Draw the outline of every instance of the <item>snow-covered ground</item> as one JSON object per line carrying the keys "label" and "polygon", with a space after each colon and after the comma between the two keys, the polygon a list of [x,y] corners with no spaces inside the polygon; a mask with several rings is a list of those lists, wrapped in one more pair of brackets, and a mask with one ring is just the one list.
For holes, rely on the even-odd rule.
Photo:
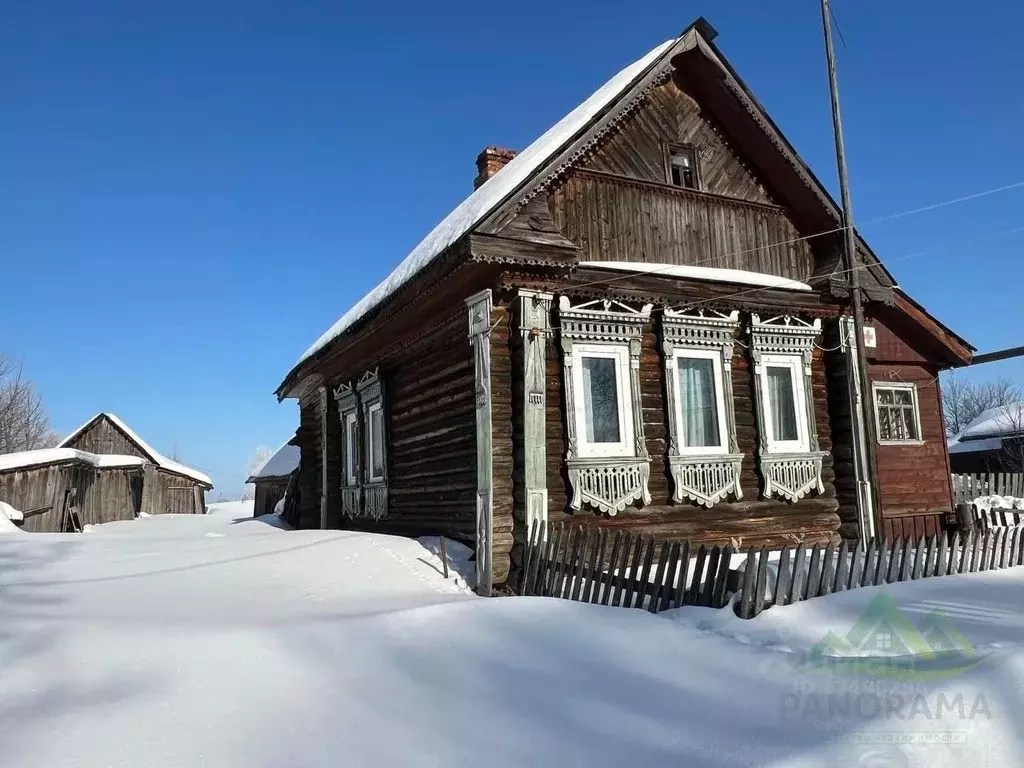
{"label": "snow-covered ground", "polygon": [[0,765],[20,768],[78,766],[477,766],[1024,765],[1024,728],[1019,726],[1024,669],[1020,638],[1024,569],[924,581],[889,588],[898,604],[943,610],[985,657],[955,676],[912,680],[858,679],[806,669],[806,652],[828,632],[847,633],[876,595],[870,588],[767,612],[749,623],[730,618],[727,611],[687,610],[673,617],[538,598],[476,599],[455,576],[445,581],[430,542],[346,532],[281,531],[274,518],[251,519],[242,507],[212,506],[208,516],[161,516],[104,525],[82,535],[30,534],[0,538]]}

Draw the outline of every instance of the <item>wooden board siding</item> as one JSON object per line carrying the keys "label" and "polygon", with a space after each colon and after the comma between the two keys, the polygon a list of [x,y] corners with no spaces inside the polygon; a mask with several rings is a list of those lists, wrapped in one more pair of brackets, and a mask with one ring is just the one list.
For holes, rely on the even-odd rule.
{"label": "wooden board siding", "polygon": [[26,517],[23,529],[32,532],[61,532],[64,492],[72,487],[77,489],[76,505],[80,525],[97,524],[135,518],[139,508],[143,476],[143,467],[117,468],[97,468],[75,461],[58,464],[0,472],[0,498],[25,512],[44,507],[49,507],[46,511]]}
{"label": "wooden board siding", "polygon": [[807,241],[792,242],[801,236],[782,209],[650,182],[585,171],[575,171],[548,197],[553,219],[564,236],[580,247],[580,261],[646,262],[742,269],[805,281],[814,273],[814,256]]}
{"label": "wooden board siding", "polygon": [[771,203],[769,196],[752,172],[745,166],[734,149],[727,143],[721,130],[702,112],[698,103],[682,91],[673,80],[651,90],[644,101],[618,128],[602,141],[583,166],[591,169],[649,181],[666,182],[665,149],[666,142],[688,145],[696,151],[701,189],[709,192],[759,203]]}
{"label": "wooden board siding", "polygon": [[142,508],[149,514],[203,514],[205,509],[197,509],[195,498],[197,488],[205,499],[205,488],[193,479],[165,471],[154,465],[147,465],[145,473]]}
{"label": "wooden board siding", "polygon": [[922,513],[946,514],[952,507],[952,493],[948,465],[948,455],[935,372],[929,367],[911,365],[873,364],[868,367],[871,382],[908,382],[917,384],[917,389],[923,445],[889,445],[879,442],[878,447],[879,481],[883,515],[888,516]]}
{"label": "wooden board siding", "polygon": [[[753,400],[753,368],[741,347],[733,361],[733,380],[738,441],[741,452],[745,454],[741,479],[744,498],[738,502],[717,504],[709,510],[690,504],[672,505],[672,488],[667,459],[667,425],[662,362],[653,322],[644,333],[640,370],[645,437],[651,458],[650,490],[653,504],[645,508],[630,508],[614,517],[600,516],[587,509],[570,515],[568,511],[570,489],[565,458],[567,449],[562,355],[555,338],[547,346],[547,426],[549,521],[570,522],[590,527],[634,528],[658,538],[684,538],[696,541],[737,543],[743,546],[766,544],[775,545],[801,537],[808,542],[835,541],[840,522],[836,509],[832,456],[825,459],[823,475],[825,494],[808,497],[795,504],[760,498],[762,484],[756,463],[757,423]],[[815,352],[813,392],[821,449],[830,451],[832,446],[822,353]]]}
{"label": "wooden board siding", "polygon": [[137,456],[149,460],[153,458],[142,452],[138,445],[105,416],[101,416],[92,423],[71,441],[67,443],[66,447],[97,454]]}
{"label": "wooden board siding", "polygon": [[[869,360],[869,380],[880,383],[899,382],[916,383],[923,445],[894,445],[878,444],[879,492],[885,531],[892,535],[902,535],[909,531],[937,530],[943,526],[945,514],[951,511],[953,503],[948,454],[938,382],[938,365],[931,360],[931,343],[913,332],[911,324],[902,322],[899,314],[890,308],[873,313],[868,322],[876,330],[877,346],[865,350]],[[890,518],[900,518],[898,523],[889,522]]]}
{"label": "wooden board siding", "polygon": [[282,479],[267,480],[255,483],[254,500],[254,517],[273,513],[275,505],[284,497],[289,481],[287,477]]}

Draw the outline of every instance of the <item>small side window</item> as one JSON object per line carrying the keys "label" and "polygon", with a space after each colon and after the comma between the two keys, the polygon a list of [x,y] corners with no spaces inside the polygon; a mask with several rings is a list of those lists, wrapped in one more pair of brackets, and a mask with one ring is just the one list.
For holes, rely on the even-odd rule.
{"label": "small side window", "polygon": [[894,384],[888,385],[874,384],[877,435],[879,443],[900,444],[915,444],[921,442],[920,420],[916,384]]}
{"label": "small side window", "polygon": [[675,186],[691,189],[698,189],[699,179],[696,153],[693,148],[679,145],[668,145],[667,154],[668,182]]}

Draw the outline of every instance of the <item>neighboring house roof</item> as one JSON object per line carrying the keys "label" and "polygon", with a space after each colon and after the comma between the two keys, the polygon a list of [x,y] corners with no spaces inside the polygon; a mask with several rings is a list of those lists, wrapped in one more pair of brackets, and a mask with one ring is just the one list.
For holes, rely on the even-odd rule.
{"label": "neighboring house roof", "polygon": [[284,444],[261,465],[246,481],[246,483],[254,483],[267,480],[287,478],[292,472],[298,468],[300,457],[300,447],[289,442]]}
{"label": "neighboring house roof", "polygon": [[58,444],[58,448],[64,448],[98,420],[105,417],[111,422],[149,458],[152,463],[170,472],[191,478],[206,485],[213,486],[211,478],[200,471],[168,458],[154,449],[117,416],[109,412],[100,412],[76,429]]}
{"label": "neighboring house roof", "polygon": [[[465,236],[499,216],[501,211],[527,192],[538,181],[555,176],[572,161],[589,137],[614,124],[613,116],[628,106],[631,95],[666,65],[686,55],[701,59],[692,75],[721,85],[715,98],[732,100],[724,110],[743,122],[746,137],[757,134],[760,147],[774,153],[770,173],[785,177],[787,194],[793,194],[792,208],[814,208],[814,220],[833,226],[841,219],[840,207],[802,159],[712,41],[717,34],[702,17],[689,26],[679,37],[661,44],[618,73],[498,171],[442,220],[380,284],[349,309],[305,351],[278,388],[278,397],[287,397],[293,384],[303,377],[303,365],[348,331]],[[895,281],[858,233],[858,250],[864,255],[867,271],[885,291],[890,291]],[[829,274],[817,276],[843,280],[840,263],[828,265]]]}
{"label": "neighboring house roof", "polygon": [[96,454],[69,448],[58,447],[49,449],[41,449],[0,455],[0,471],[15,469],[21,469],[50,464],[73,461],[81,461],[95,467],[109,468],[120,467],[142,466],[148,463],[146,459],[134,456],[105,454]]}
{"label": "neighboring house roof", "polygon": [[989,439],[972,440],[961,442],[955,439],[949,441],[948,446],[950,455],[966,454],[979,452],[998,451],[1002,450],[1002,444],[1003,442],[1001,438],[987,438]]}
{"label": "neighboring house roof", "polygon": [[954,438],[956,442],[961,443],[998,437],[1000,438],[1024,434],[1024,400],[1003,406],[999,406],[985,410]]}

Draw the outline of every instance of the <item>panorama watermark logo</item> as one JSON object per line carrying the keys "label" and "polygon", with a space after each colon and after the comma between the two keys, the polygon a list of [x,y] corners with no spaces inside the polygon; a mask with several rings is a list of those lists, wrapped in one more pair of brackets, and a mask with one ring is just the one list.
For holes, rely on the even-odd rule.
{"label": "panorama watermark logo", "polygon": [[984,662],[990,654],[978,652],[946,616],[937,611],[926,613],[917,624],[899,606],[893,598],[883,592],[874,598],[849,631],[843,636],[830,632],[806,654],[799,667],[803,672],[878,678],[897,681],[932,682],[956,677],[975,668]]}
{"label": "panorama watermark logo", "polygon": [[881,592],[843,636],[830,632],[791,667],[793,691],[780,696],[780,716],[785,720],[799,719],[837,728],[837,740],[848,744],[881,746],[895,751],[908,747],[963,746],[974,728],[974,721],[992,721],[990,706],[983,692],[956,684],[956,678],[984,663],[991,653],[979,653],[947,617],[938,612],[927,613],[916,622],[888,595]]}

